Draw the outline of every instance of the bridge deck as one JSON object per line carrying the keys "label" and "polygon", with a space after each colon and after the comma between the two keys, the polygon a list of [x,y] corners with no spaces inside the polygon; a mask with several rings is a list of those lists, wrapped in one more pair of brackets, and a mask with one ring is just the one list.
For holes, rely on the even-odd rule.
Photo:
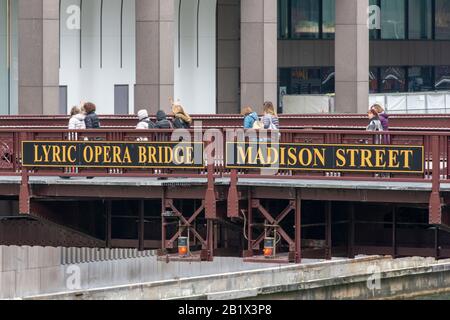
{"label": "bridge deck", "polygon": [[[374,181],[353,181],[331,180],[291,179],[260,179],[242,178],[238,180],[238,186],[243,187],[261,187],[284,188],[302,188],[325,189],[362,190],[378,190],[401,191],[431,191],[432,187],[432,182],[394,182],[382,180],[378,181],[374,177]],[[167,179],[163,180],[155,178],[112,177],[97,177],[91,180],[82,177],[78,178],[64,179],[57,177],[30,177],[30,185],[78,186],[89,186],[106,187],[110,186],[131,187],[147,187],[184,186],[207,186],[207,178],[185,178]],[[0,185],[20,185],[21,181],[21,177],[15,176],[0,176]],[[215,181],[217,186],[227,186],[231,183],[229,178],[220,178]],[[450,183],[441,183],[441,192],[450,192]]]}

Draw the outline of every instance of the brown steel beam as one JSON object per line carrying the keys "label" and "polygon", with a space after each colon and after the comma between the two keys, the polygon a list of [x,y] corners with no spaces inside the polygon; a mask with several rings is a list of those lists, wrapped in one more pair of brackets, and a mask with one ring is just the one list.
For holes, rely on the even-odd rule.
{"label": "brown steel beam", "polygon": [[[276,217],[273,223],[275,225],[279,225],[290,212],[296,209],[295,203],[294,202],[290,202],[286,208]],[[253,243],[253,250],[257,250],[260,244],[264,241],[265,235],[263,232]]]}
{"label": "brown steel beam", "polygon": [[429,201],[429,223],[431,224],[438,225],[442,224],[442,208],[440,192],[440,184],[441,166],[440,145],[440,141],[439,136],[431,136],[432,162],[433,171],[432,174],[432,190]]}
{"label": "brown steel beam", "polygon": [[[322,115],[280,115],[280,122],[283,127],[324,127],[335,128],[335,126],[353,128],[365,128],[367,124],[367,120],[365,116],[361,115],[337,114],[326,114]],[[445,128],[449,128],[450,117],[447,115],[425,115],[391,115],[390,120],[390,124],[391,128],[415,128],[420,129]],[[0,126],[29,128],[36,127],[51,128],[53,127],[66,128],[69,120],[67,116],[30,116],[4,116],[0,117]],[[226,127],[242,127],[242,116],[238,115],[194,115],[193,120],[202,122],[203,127],[223,128]],[[102,128],[113,128],[122,127],[135,128],[138,118],[134,116],[101,115]],[[152,120],[157,120],[153,116]]]}

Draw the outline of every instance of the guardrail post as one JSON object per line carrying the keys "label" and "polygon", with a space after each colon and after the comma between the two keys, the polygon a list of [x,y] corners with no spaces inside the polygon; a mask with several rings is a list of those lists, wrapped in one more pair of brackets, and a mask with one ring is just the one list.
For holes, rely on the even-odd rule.
{"label": "guardrail post", "polygon": [[433,225],[442,225],[442,207],[440,193],[440,174],[441,170],[440,163],[440,158],[439,137],[434,135],[431,139],[432,157],[432,191],[429,202],[429,223]]}

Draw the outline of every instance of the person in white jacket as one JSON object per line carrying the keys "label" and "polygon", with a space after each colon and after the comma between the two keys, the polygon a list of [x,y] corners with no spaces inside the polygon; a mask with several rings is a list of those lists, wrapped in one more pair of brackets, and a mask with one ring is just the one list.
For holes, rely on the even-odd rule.
{"label": "person in white jacket", "polygon": [[80,107],[76,106],[71,109],[71,116],[68,127],[69,130],[82,130],[86,129],[85,118],[85,116]]}

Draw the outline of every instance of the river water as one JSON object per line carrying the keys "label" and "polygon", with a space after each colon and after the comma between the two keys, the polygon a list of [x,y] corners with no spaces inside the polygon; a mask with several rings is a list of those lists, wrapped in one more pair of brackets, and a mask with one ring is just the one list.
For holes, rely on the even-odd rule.
{"label": "river water", "polygon": [[429,295],[417,297],[413,300],[450,300],[450,293],[442,293],[444,294]]}

